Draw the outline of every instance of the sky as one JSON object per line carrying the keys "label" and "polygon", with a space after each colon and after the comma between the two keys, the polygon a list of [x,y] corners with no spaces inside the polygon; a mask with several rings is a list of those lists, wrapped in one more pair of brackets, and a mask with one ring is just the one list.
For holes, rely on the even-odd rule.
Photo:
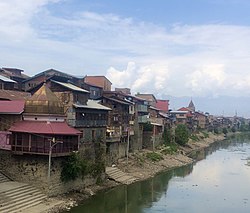
{"label": "sky", "polygon": [[157,98],[163,98],[169,95],[177,97],[185,96],[190,97],[217,97],[221,96],[240,97],[250,97],[250,0],[244,0],[132,0],[13,0],[0,0],[0,67],[14,67],[22,69],[31,76],[47,69],[52,68],[77,76],[94,75],[106,75],[111,81],[114,87],[130,87],[133,93],[154,93]]}

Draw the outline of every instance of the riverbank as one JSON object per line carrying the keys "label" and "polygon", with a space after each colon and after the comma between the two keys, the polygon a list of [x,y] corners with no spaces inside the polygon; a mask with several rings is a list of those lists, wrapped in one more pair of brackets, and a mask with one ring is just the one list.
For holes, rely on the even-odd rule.
{"label": "riverbank", "polygon": [[[178,147],[178,149],[174,151],[163,146],[159,147],[153,152],[149,150],[142,150],[136,153],[130,154],[127,162],[127,158],[120,159],[116,165],[112,165],[117,167],[121,170],[137,178],[138,182],[152,177],[161,172],[186,165],[191,163],[194,161],[189,155],[190,153],[209,147],[212,143],[225,139],[224,134],[217,135],[210,133],[207,136],[201,133],[195,137],[196,140],[189,140],[188,144],[184,147]],[[100,185],[95,185],[85,189],[81,191],[73,192],[54,198],[50,198],[45,202],[28,211],[34,213],[57,213],[69,209],[100,191],[117,186],[120,184],[107,179]]]}
{"label": "riverbank", "polygon": [[179,146],[176,152],[170,154],[166,154],[166,146],[159,147],[155,150],[156,156],[159,156],[160,160],[155,160],[149,156],[152,151],[146,150],[141,150],[140,152],[130,155],[127,163],[126,159],[120,159],[116,166],[123,171],[135,177],[140,181],[150,178],[161,172],[186,165],[191,163],[195,160],[188,156],[191,153],[205,148],[210,146],[214,142],[223,140],[225,139],[224,134],[217,135],[210,133],[205,138],[203,134],[197,135],[197,141],[189,140],[188,144],[184,147]]}

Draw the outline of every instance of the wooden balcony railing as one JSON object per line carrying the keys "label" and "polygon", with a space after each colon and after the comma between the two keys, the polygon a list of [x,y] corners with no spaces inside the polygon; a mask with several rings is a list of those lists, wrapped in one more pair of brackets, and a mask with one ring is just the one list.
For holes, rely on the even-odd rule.
{"label": "wooden balcony railing", "polygon": [[161,125],[165,124],[163,122],[163,118],[158,118],[152,117],[148,119],[150,120],[148,121],[152,124]]}
{"label": "wooden balcony railing", "polygon": [[[32,146],[18,145],[14,144],[16,145],[11,145],[11,149],[14,155],[15,154],[21,154],[19,155],[28,154],[45,155],[49,155],[49,146]],[[78,144],[71,144],[70,147],[68,143],[67,146],[63,146],[63,144],[58,144],[52,148],[52,157],[59,156],[65,156],[69,155],[74,151],[78,151]]]}
{"label": "wooden balcony railing", "polygon": [[68,122],[71,126],[78,127],[89,127],[89,126],[93,127],[97,127],[106,126],[107,124],[107,120],[68,120]]}

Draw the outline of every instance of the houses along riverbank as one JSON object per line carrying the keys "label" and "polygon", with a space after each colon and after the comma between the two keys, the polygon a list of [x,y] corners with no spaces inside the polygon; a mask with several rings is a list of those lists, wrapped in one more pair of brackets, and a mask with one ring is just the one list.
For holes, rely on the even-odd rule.
{"label": "houses along riverbank", "polygon": [[[178,147],[177,151],[174,148],[163,146],[158,147],[154,152],[147,150],[142,150],[139,152],[130,155],[128,159],[124,158],[120,159],[116,165],[113,165],[121,170],[125,173],[135,177],[137,181],[141,181],[152,177],[161,172],[193,163],[195,159],[191,158],[190,155],[193,152],[198,151],[204,149],[214,143],[214,142],[224,140],[225,138],[224,134],[214,134],[210,133],[205,138],[201,132],[198,136],[199,141],[189,140],[188,144],[183,147]],[[36,211],[40,213],[51,212],[49,213],[61,212],[74,206],[77,205],[100,191],[120,185],[121,184],[106,178],[103,183],[86,188],[80,191],[76,191],[54,198],[49,198],[46,202],[39,205],[35,207]]]}
{"label": "houses along riverbank", "polygon": [[[177,110],[169,110],[169,100],[159,100],[152,94],[143,94],[139,92],[133,96],[129,88],[116,88],[112,92],[111,83],[105,76],[97,76],[78,78],[56,70],[50,69],[20,82],[20,91],[16,91],[14,84],[8,85],[10,90],[2,90],[0,96],[1,101],[0,108],[1,119],[0,126],[0,172],[14,181],[34,186],[49,198],[46,207],[41,207],[41,210],[51,209],[55,204],[68,202],[68,195],[60,199],[51,200],[51,196],[58,196],[73,192],[73,200],[82,200],[98,190],[117,185],[116,183],[105,178],[105,167],[116,167],[126,174],[131,175],[139,181],[150,177],[161,171],[193,162],[188,156],[191,151],[205,147],[209,142],[199,142],[199,139],[209,140],[206,132],[221,133],[249,130],[249,123],[247,119],[236,116],[232,117],[214,116],[196,109],[192,99],[188,105]],[[177,148],[175,144],[186,144],[189,136],[195,141],[191,142],[186,146]],[[16,197],[12,196],[9,203],[16,203]],[[203,132],[198,138],[195,134],[199,131]],[[183,134],[187,140],[179,141]],[[11,69],[13,73],[21,71]],[[25,197],[27,202],[33,199]],[[171,144],[167,147],[162,144]],[[215,137],[210,134],[210,138]]]}

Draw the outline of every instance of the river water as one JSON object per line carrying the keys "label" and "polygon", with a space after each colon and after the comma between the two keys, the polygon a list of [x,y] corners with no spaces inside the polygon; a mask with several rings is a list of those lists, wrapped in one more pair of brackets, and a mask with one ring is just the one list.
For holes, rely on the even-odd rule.
{"label": "river water", "polygon": [[211,147],[194,155],[198,161],[194,164],[162,173],[150,179],[127,186],[119,186],[110,190],[99,193],[83,203],[68,212],[73,213],[142,213],[160,212],[175,213],[250,213],[250,136],[238,136],[215,144]]}

